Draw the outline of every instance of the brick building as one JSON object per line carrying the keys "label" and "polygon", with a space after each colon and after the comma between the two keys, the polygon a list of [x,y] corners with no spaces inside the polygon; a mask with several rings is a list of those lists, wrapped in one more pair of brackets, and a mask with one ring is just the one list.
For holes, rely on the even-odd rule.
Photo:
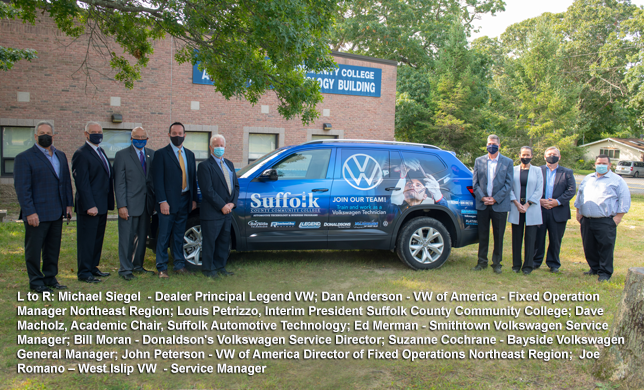
{"label": "brick building", "polygon": [[[70,160],[73,153],[85,140],[83,133],[85,123],[90,120],[102,123],[105,135],[102,146],[110,158],[120,149],[129,145],[129,131],[136,126],[142,126],[148,131],[150,148],[157,149],[168,144],[168,125],[175,121],[184,123],[188,132],[185,145],[195,152],[198,161],[208,157],[208,138],[218,132],[227,139],[227,156],[238,168],[279,146],[301,143],[318,138],[348,138],[394,140],[396,62],[336,52],[332,55],[340,66],[336,75],[310,75],[322,81],[324,101],[317,107],[321,114],[318,120],[304,127],[299,119],[285,121],[277,112],[278,99],[270,91],[254,107],[244,100],[227,100],[213,90],[207,77],[189,64],[180,65],[173,60],[173,40],[155,41],[155,52],[148,65],[142,72],[142,78],[131,91],[109,76],[114,74],[106,59],[89,50],[86,37],[73,40],[58,31],[50,19],[40,19],[35,26],[17,21],[0,20],[0,46],[32,49],[38,50],[38,58],[31,62],[19,61],[11,71],[0,73],[1,181],[5,186],[13,184],[13,157],[33,144],[33,126],[40,120],[52,120],[56,131],[55,146],[66,153]],[[87,77],[80,66],[87,59],[93,71]],[[122,117],[121,123],[113,121],[114,113]],[[332,130],[323,130],[324,123],[331,124]]]}

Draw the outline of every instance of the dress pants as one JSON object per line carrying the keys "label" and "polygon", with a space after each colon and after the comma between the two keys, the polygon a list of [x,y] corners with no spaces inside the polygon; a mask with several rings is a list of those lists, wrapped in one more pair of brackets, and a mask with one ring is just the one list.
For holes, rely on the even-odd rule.
{"label": "dress pants", "polygon": [[[543,224],[538,226],[535,247],[534,268],[539,268],[542,264],[545,256],[545,261],[547,266],[552,269],[557,269],[561,267],[560,256],[560,252],[562,240],[566,230],[567,221],[561,222],[555,221],[552,210],[542,208],[542,214]],[[547,255],[545,249],[546,232],[547,230],[549,245],[548,243]]]}
{"label": "dress pants", "polygon": [[188,206],[191,201],[189,194],[181,196],[181,206],[177,212],[166,215],[158,212],[159,226],[159,231],[157,239],[156,256],[156,266],[158,271],[167,271],[169,262],[168,247],[170,246],[172,251],[174,262],[173,270],[177,271],[185,267],[185,258],[183,252],[184,237],[186,229],[186,225],[188,214]]}
{"label": "dress pants", "polygon": [[589,218],[583,217],[581,221],[581,229],[582,241],[586,259],[590,269],[600,275],[611,277],[613,272],[613,257],[616,238],[616,225],[612,217],[600,218]]}
{"label": "dress pants", "polygon": [[83,280],[89,278],[94,273],[99,271],[98,267],[101,255],[107,219],[107,213],[95,216],[91,216],[84,214],[77,213],[77,256],[78,268],[77,275],[78,279]]}
{"label": "dress pants", "polygon": [[[526,226],[525,221],[525,213],[519,213],[519,224],[512,224],[512,232],[513,270],[517,271],[522,269],[532,271],[534,266],[533,260],[535,251],[535,240],[537,233],[538,225]],[[523,267],[522,266],[521,252],[523,241],[525,241],[525,249]],[[525,231],[525,238],[524,235],[524,229]]]}
{"label": "dress pants", "polygon": [[486,267],[488,263],[488,252],[489,240],[490,222],[492,222],[492,228],[494,239],[494,247],[492,259],[492,263],[493,267],[501,266],[503,247],[503,240],[507,218],[507,212],[497,212],[492,209],[492,206],[488,206],[483,210],[477,210],[478,231],[479,237],[478,263],[482,266]]}
{"label": "dress pants", "polygon": [[229,255],[229,251],[231,232],[232,214],[227,214],[224,218],[213,220],[201,220],[201,226],[203,237],[203,249],[202,272],[206,275],[212,275],[218,271],[224,271]]}
{"label": "dress pants", "polygon": [[[42,222],[36,227],[30,226],[25,220],[25,256],[26,266],[29,278],[30,288],[41,286],[51,286],[57,284],[58,263],[61,244],[63,222],[62,217],[56,221]],[[42,255],[42,273],[41,270],[41,253]]]}
{"label": "dress pants", "polygon": [[143,268],[143,264],[146,248],[146,241],[149,222],[149,214],[144,210],[142,215],[138,216],[131,216],[126,220],[118,217],[119,245],[119,258],[120,264],[119,275],[123,276],[127,275],[131,275],[133,270],[139,270]]}

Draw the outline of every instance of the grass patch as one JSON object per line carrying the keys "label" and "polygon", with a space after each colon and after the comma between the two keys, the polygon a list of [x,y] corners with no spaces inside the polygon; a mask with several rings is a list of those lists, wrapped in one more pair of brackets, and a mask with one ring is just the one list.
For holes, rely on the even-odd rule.
{"label": "grass patch", "polygon": [[579,175],[587,175],[595,172],[594,170],[582,169],[575,169],[573,170],[574,174]]}
{"label": "grass patch", "polygon": [[[465,332],[453,331],[354,331],[354,321],[416,322],[421,326],[432,320],[442,322],[452,320],[477,322],[508,321],[513,318],[455,317],[454,310],[457,306],[470,307],[542,306],[575,308],[575,303],[550,304],[525,302],[414,302],[412,294],[416,291],[471,293],[488,292],[507,297],[508,292],[599,293],[601,301],[579,304],[591,308],[605,308],[606,314],[601,317],[560,318],[520,316],[516,321],[564,323],[569,320],[612,323],[621,295],[628,268],[640,265],[644,244],[641,238],[644,226],[644,196],[634,196],[631,210],[619,226],[614,275],[609,283],[599,284],[595,278],[581,275],[588,267],[584,259],[578,223],[573,219],[568,223],[562,247],[562,273],[551,274],[542,268],[527,276],[511,273],[511,233],[509,223],[505,234],[503,275],[494,275],[490,268],[482,272],[469,271],[476,262],[477,245],[453,250],[447,263],[436,271],[416,272],[404,266],[393,253],[385,251],[307,251],[231,253],[229,269],[236,275],[212,281],[199,275],[173,276],[164,281],[152,276],[143,276],[130,283],[118,278],[118,235],[116,222],[109,221],[100,268],[113,274],[96,286],[76,281],[76,225],[64,225],[58,280],[72,291],[135,293],[140,291],[144,301],[131,303],[140,307],[166,307],[175,309],[172,318],[99,317],[85,316],[58,318],[69,326],[71,322],[124,321],[128,323],[135,319],[161,322],[165,328],[168,321],[196,320],[227,322],[256,321],[277,322],[277,330],[268,332],[202,331],[169,331],[85,332],[139,338],[144,334],[169,336],[173,334],[215,337],[215,344],[200,346],[103,345],[69,346],[78,350],[124,351],[137,349],[152,352],[156,350],[205,351],[206,360],[144,359],[129,364],[158,363],[156,375],[134,374],[129,376],[110,374],[23,375],[16,372],[16,364],[58,364],[73,368],[77,363],[120,364],[126,360],[97,362],[76,360],[20,361],[16,355],[20,348],[30,351],[45,350],[49,347],[17,346],[16,307],[17,292],[26,293],[28,284],[24,261],[24,225],[17,223],[0,224],[0,333],[0,375],[4,378],[0,387],[20,389],[173,389],[182,388],[281,389],[285,388],[354,389],[392,388],[397,389],[540,389],[544,388],[569,389],[607,387],[613,384],[599,382],[589,374],[593,362],[576,359],[583,346],[529,346],[525,349],[571,351],[574,360],[478,360],[422,359],[414,361],[381,359],[345,360],[319,359],[315,360],[233,359],[230,364],[266,365],[266,373],[252,376],[214,374],[172,375],[162,370],[174,363],[215,365],[224,362],[207,356],[221,349],[277,351],[313,349],[317,351],[375,349],[388,352],[406,349],[414,351],[451,351],[486,350],[520,351],[523,347],[500,344],[483,346],[442,345],[439,338],[444,334],[457,337]],[[403,302],[320,302],[309,304],[302,302],[275,302],[267,306],[306,308],[310,305],[321,307],[397,306],[453,309],[450,318],[413,316],[399,317],[327,317],[317,316],[289,317],[177,316],[177,305],[183,310],[218,305],[214,303],[165,303],[146,300],[157,291],[191,293],[198,291],[218,293],[280,293],[306,291],[342,293],[401,293]],[[351,330],[346,335],[360,336],[437,336],[440,344],[433,346],[288,345],[288,336],[336,336],[330,331],[282,331],[279,320],[347,323]],[[219,346],[216,340],[217,334],[248,336],[286,337],[287,345],[259,346]],[[56,303],[51,307],[119,307],[128,305],[106,302]],[[508,332],[495,331],[492,323],[492,331],[467,333],[472,336],[491,336],[505,340]],[[60,336],[84,332],[33,331],[24,333],[34,336]],[[256,308],[262,313],[266,305],[260,302],[242,302],[229,305]],[[609,331],[578,331],[579,336],[607,336]],[[147,251],[145,267],[154,270],[154,255]],[[518,336],[536,336],[540,332],[509,332]],[[26,302],[26,306],[43,307],[41,302]],[[545,335],[573,335],[563,330]],[[598,349],[594,346],[585,346],[590,352]],[[27,317],[31,322],[41,319]]]}

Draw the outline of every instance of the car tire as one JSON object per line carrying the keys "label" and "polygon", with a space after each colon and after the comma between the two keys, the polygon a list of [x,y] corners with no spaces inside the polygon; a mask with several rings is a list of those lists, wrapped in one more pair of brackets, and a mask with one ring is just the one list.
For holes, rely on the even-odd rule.
{"label": "car tire", "polygon": [[202,236],[199,216],[193,216],[187,219],[186,230],[184,234],[184,238],[183,251],[186,262],[185,263],[187,269],[196,272],[201,271],[202,265]]}
{"label": "car tire", "polygon": [[427,217],[419,217],[411,220],[404,225],[398,237],[397,247],[396,251],[401,261],[411,268],[416,270],[431,269],[436,269],[440,267],[445,263],[451,252],[451,238],[448,231],[442,223],[435,219]]}

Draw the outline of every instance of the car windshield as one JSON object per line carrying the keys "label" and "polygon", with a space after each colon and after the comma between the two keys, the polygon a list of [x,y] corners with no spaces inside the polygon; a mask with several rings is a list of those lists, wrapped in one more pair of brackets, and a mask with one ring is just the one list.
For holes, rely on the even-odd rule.
{"label": "car windshield", "polygon": [[242,168],[236,172],[238,178],[244,178],[248,177],[254,173],[258,169],[262,166],[264,162],[284,152],[287,149],[281,148],[282,149],[277,149],[265,155],[254,161],[250,164]]}
{"label": "car windshield", "polygon": [[620,161],[619,163],[618,161],[618,166],[631,166],[631,162],[629,161]]}

